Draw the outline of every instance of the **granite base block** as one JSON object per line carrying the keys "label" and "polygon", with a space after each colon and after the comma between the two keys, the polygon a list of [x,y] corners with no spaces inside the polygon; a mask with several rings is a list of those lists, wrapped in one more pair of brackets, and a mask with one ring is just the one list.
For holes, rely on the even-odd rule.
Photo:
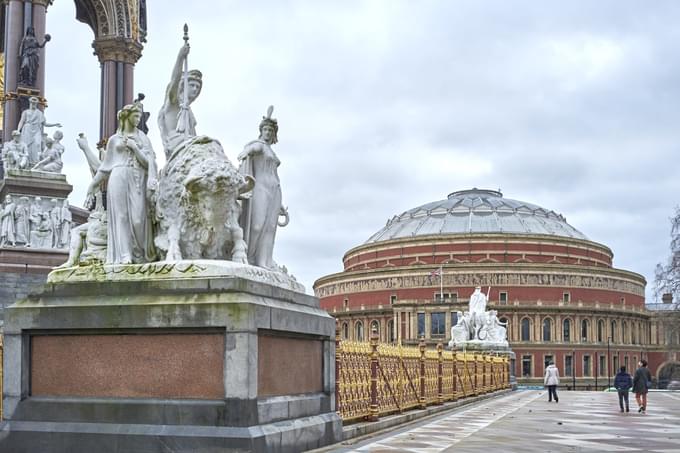
{"label": "granite base block", "polygon": [[4,335],[4,424],[0,433],[0,453],[40,453],[273,452],[297,452],[317,448],[342,440],[342,422],[334,410],[334,320],[318,306],[318,298],[235,276],[202,278],[116,282],[62,282],[46,285],[45,290],[7,308]]}

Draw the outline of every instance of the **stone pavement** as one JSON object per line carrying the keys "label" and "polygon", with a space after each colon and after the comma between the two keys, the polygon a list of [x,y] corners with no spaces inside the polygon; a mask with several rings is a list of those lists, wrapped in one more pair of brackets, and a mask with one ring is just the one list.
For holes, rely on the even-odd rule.
{"label": "stone pavement", "polygon": [[631,413],[619,413],[617,393],[595,392],[559,392],[560,403],[547,403],[547,391],[517,391],[505,396],[492,399],[394,431],[351,444],[347,441],[330,452],[370,452],[374,453],[405,452],[433,453],[442,452],[602,452],[629,452],[680,453],[680,393],[650,392],[647,414],[638,414],[633,394],[631,394]]}

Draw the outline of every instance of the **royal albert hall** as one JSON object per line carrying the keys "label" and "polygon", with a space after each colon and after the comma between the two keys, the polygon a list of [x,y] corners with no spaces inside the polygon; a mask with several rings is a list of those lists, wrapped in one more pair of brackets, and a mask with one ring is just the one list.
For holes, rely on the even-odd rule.
{"label": "royal albert hall", "polygon": [[317,279],[313,287],[323,307],[338,320],[341,339],[367,341],[371,331],[377,330],[381,341],[415,344],[423,337],[430,346],[450,341],[450,328],[457,322],[457,311],[466,311],[469,298],[478,284],[489,298],[487,309],[497,310],[499,319],[507,324],[508,341],[515,354],[514,370],[520,384],[541,383],[546,363],[552,360],[559,368],[565,384],[605,386],[620,365],[634,371],[639,358],[648,359],[653,376],[669,361],[652,313],[645,308],[645,279],[640,274],[612,267],[613,253],[607,246],[590,240],[581,232],[567,223],[562,215],[530,203],[504,198],[500,191],[474,189],[452,192],[446,199],[425,204],[395,216],[363,244],[349,250],[343,257],[344,271]]}

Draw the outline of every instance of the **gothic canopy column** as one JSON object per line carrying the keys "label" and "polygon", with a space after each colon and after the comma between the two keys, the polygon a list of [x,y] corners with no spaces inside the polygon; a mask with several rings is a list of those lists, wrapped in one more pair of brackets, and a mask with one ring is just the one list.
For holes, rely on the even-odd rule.
{"label": "gothic canopy column", "polygon": [[87,24],[93,30],[95,37],[93,42],[94,54],[98,57],[101,67],[100,124],[100,139],[105,139],[114,133],[116,128],[116,114],[123,106],[132,102],[134,95],[134,65],[142,55],[143,45],[146,40],[146,0],[75,0],[77,20]]}

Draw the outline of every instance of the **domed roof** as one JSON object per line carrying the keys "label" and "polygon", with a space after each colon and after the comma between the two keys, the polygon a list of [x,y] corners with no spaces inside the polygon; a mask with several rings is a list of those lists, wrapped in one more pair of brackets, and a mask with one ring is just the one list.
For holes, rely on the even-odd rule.
{"label": "domed roof", "polygon": [[501,191],[486,190],[474,188],[450,193],[447,199],[433,202],[411,209],[389,220],[386,226],[369,238],[367,243],[417,236],[444,234],[494,233],[543,234],[582,239],[588,239],[585,235],[568,224],[562,215],[530,203],[503,198]]}

